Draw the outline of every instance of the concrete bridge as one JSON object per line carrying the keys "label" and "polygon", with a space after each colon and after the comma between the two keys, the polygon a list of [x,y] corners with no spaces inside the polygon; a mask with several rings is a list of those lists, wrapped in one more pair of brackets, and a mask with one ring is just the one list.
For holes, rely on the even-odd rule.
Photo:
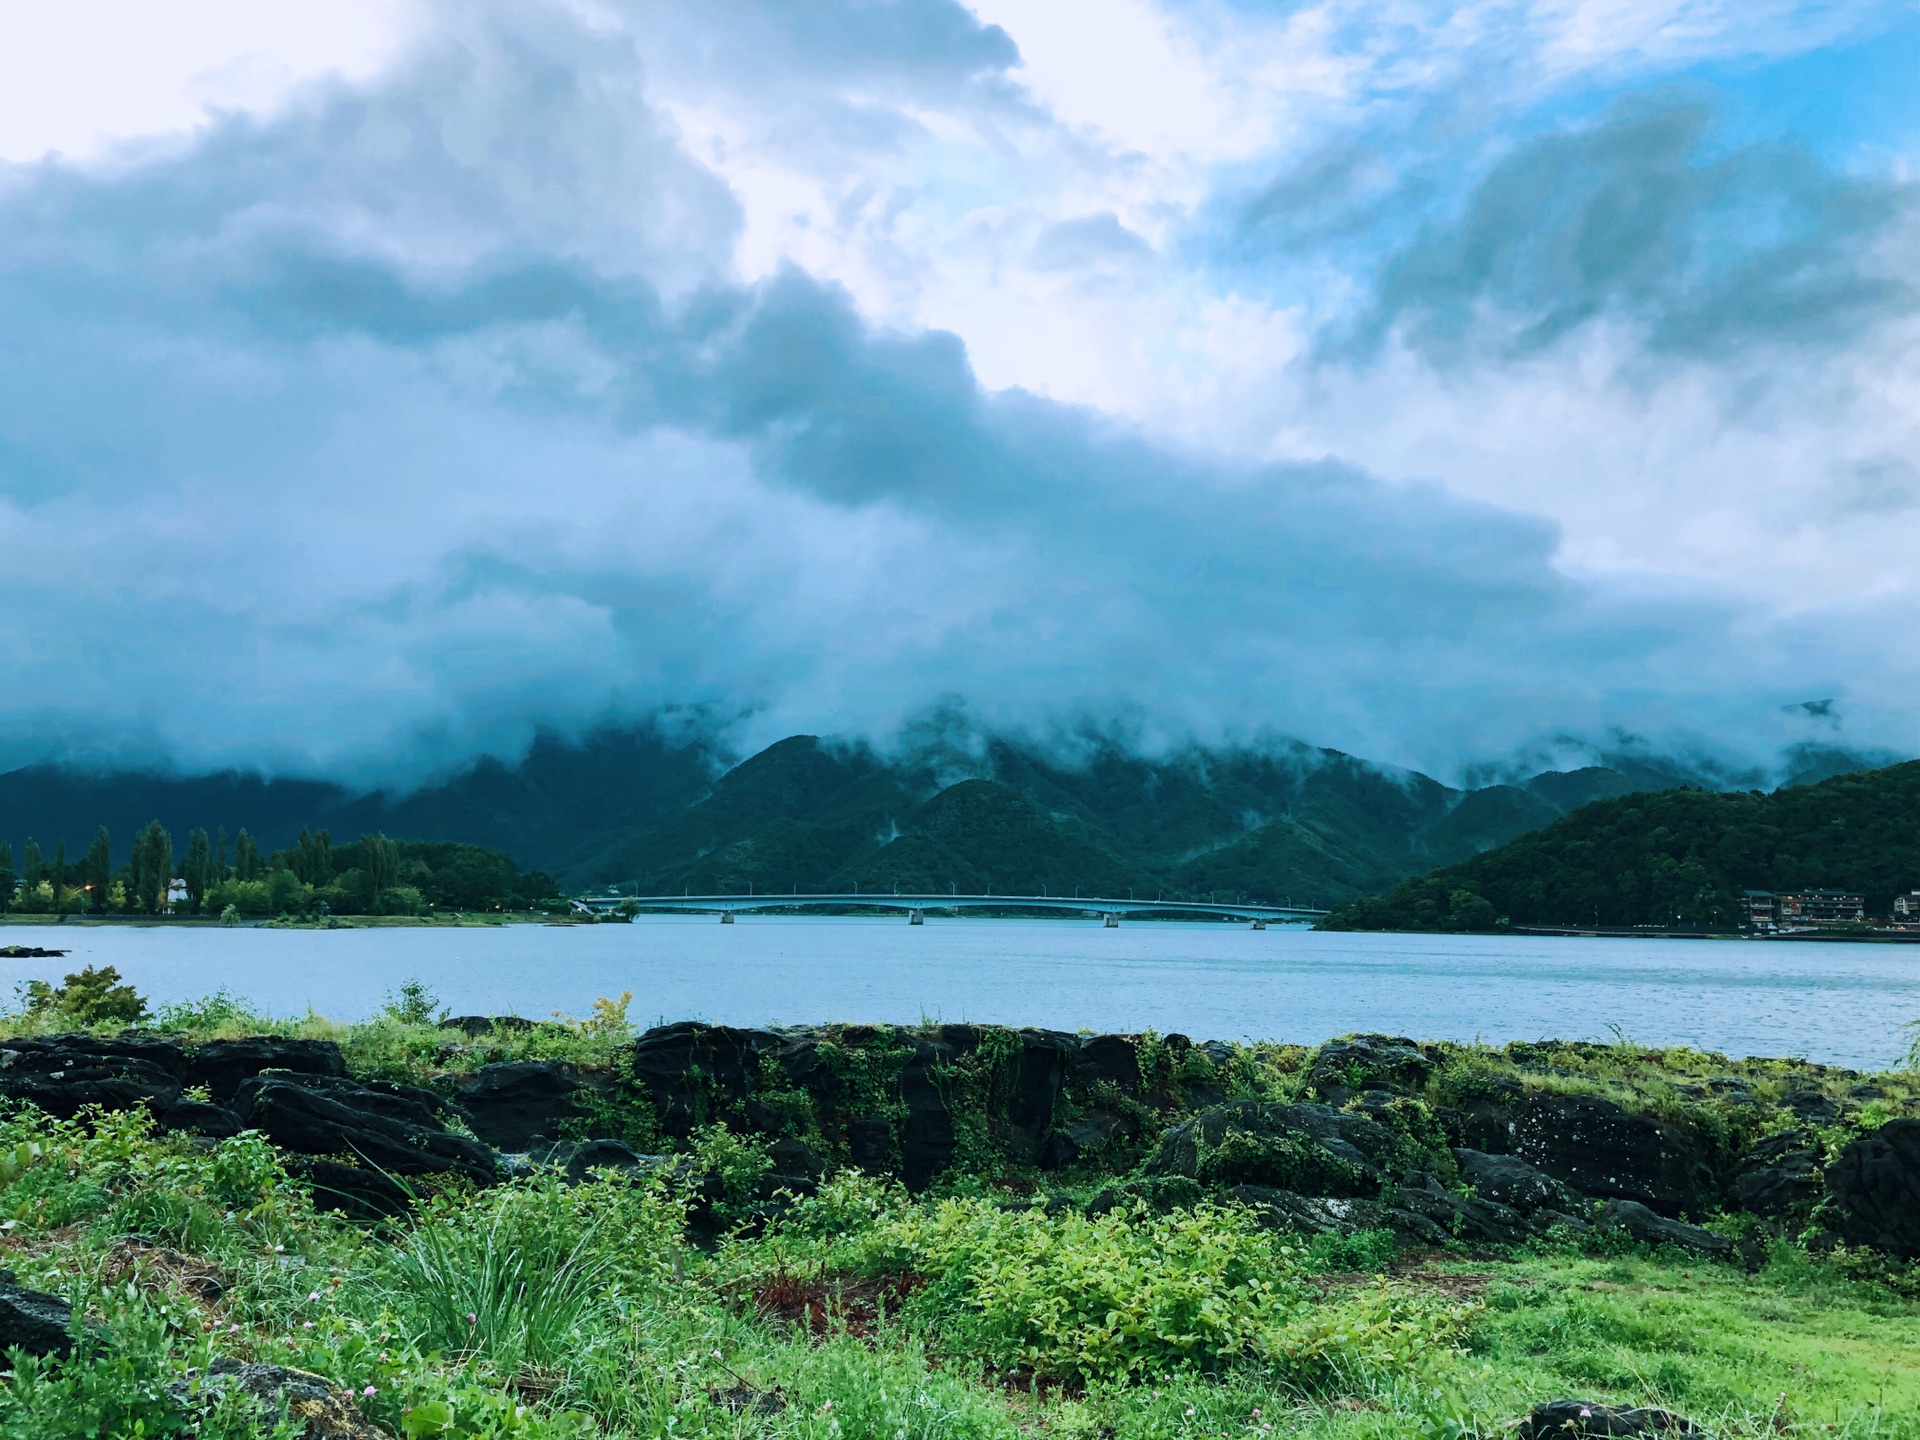
{"label": "concrete bridge", "polygon": [[1328,912],[1301,906],[1156,897],[1152,899],[1067,896],[974,895],[854,891],[850,893],[805,893],[683,896],[586,896],[573,899],[573,908],[583,913],[608,914],[630,905],[645,911],[719,914],[722,923],[731,923],[736,913],[814,907],[882,909],[906,914],[910,924],[922,924],[926,911],[989,910],[1051,911],[1102,918],[1108,927],[1117,926],[1122,915],[1203,915],[1213,918],[1249,920],[1254,928],[1264,928],[1270,922],[1299,922],[1315,920]]}

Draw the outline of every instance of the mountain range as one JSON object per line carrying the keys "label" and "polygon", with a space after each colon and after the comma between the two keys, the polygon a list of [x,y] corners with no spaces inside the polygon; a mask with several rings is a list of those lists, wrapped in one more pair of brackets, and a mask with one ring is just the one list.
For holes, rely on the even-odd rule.
{"label": "mountain range", "polygon": [[[1297,741],[1215,748],[1192,745],[1152,757],[1110,741],[1085,742],[1067,756],[1006,738],[917,745],[886,755],[866,743],[801,735],[784,739],[735,764],[716,740],[639,724],[570,740],[544,735],[516,765],[486,759],[412,792],[359,792],[328,782],[226,772],[197,776],[36,766],[0,775],[0,839],[81,850],[104,824],[121,854],[139,828],[157,817],[179,839],[191,828],[249,830],[264,850],[290,845],[299,828],[330,829],[338,842],[375,831],[405,839],[459,840],[495,848],[577,890],[613,886],[643,893],[882,889],[1031,893],[1231,895],[1330,907],[1490,850],[1593,801],[1700,781],[1697,773],[1671,762],[1614,754],[1604,763],[1467,789]],[[1817,773],[1846,765],[1830,756],[1812,759]]]}

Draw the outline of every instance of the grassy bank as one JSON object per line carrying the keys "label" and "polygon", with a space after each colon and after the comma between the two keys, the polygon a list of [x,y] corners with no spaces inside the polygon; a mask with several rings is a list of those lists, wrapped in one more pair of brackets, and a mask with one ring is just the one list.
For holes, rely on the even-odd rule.
{"label": "grassy bank", "polygon": [[[25,1110],[0,1123],[0,1246],[21,1284],[67,1296],[94,1326],[65,1361],[14,1355],[0,1401],[0,1437],[300,1434],[242,1395],[197,1387],[215,1356],[264,1361],[325,1375],[361,1422],[398,1436],[797,1436],[875,1440],[1047,1434],[1102,1440],[1191,1436],[1494,1437],[1541,1401],[1565,1397],[1661,1406],[1716,1435],[1920,1436],[1920,1275],[1912,1265],[1823,1241],[1814,1222],[1761,1231],[1744,1215],[1704,1217],[1748,1244],[1730,1263],[1635,1245],[1620,1235],[1556,1233],[1507,1249],[1401,1248],[1386,1231],[1301,1237],[1215,1199],[1156,1212],[1142,1204],[1089,1215],[1083,1202],[1132,1166],[1151,1139],[1056,1173],[997,1162],[946,1175],[923,1195],[845,1170],[771,1212],[754,1200],[769,1157],[720,1119],[697,1130],[671,1166],[569,1186],[538,1172],[483,1191],[437,1185],[412,1216],[376,1227],[321,1213],[258,1134],[215,1141],[157,1134],[141,1111],[62,1122]],[[1855,1127],[1916,1107],[1913,1075],[1857,1077],[1800,1065],[1620,1046],[1488,1049],[1454,1046],[1424,1095],[1512,1081],[1625,1100],[1689,1125],[1773,1124],[1770,1099],[1819,1081],[1834,1095],[1879,1090],[1844,1122]],[[369,1025],[268,1024],[226,996],[160,1013],[146,1028],[203,1039],[276,1030],[339,1041],[353,1074],[433,1085],[499,1058],[563,1058],[586,1069],[615,1067],[632,1040],[621,1001],[584,1019],[470,1037],[439,1027],[430,997],[411,990]],[[1270,1045],[1208,1062],[1266,1093],[1303,1093],[1312,1051]],[[72,1028],[74,1014],[45,1009],[8,1022],[14,1032]],[[1727,1107],[1728,1082],[1758,1100]]]}

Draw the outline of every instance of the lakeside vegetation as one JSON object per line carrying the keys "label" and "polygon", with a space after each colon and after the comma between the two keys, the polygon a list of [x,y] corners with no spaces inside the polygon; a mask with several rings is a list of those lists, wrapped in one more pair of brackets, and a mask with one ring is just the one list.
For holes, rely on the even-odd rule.
{"label": "lakeside vegetation", "polygon": [[[1065,1165],[1042,1169],[1003,1126],[1021,1065],[1018,1033],[989,1030],[955,1071],[956,1160],[919,1191],[852,1163],[862,1130],[835,1117],[879,1106],[901,1134],[899,1076],[919,1032],[845,1026],[812,1033],[835,1078],[797,1092],[776,1066],[703,1081],[710,1104],[679,1117],[634,1077],[626,1000],[604,1001],[587,1020],[448,1025],[430,994],[407,986],[367,1024],[267,1020],[226,995],[152,1014],[114,976],[48,989],[3,1028],[23,1038],[87,1027],[118,1042],[173,1035],[193,1046],[263,1034],[337,1043],[353,1080],[451,1097],[501,1063],[564,1063],[603,1082],[572,1133],[619,1136],[667,1161],[621,1172],[535,1168],[484,1189],[447,1176],[418,1184],[419,1205],[378,1223],[329,1214],[260,1132],[215,1139],[162,1133],[140,1108],[62,1120],[19,1106],[0,1122],[0,1248],[22,1284],[70,1297],[80,1320],[70,1357],[13,1356],[0,1401],[0,1437],[297,1436],[302,1423],[218,1380],[222,1356],[325,1376],[333,1437],[783,1436],[823,1440],[952,1440],[1044,1434],[1098,1440],[1304,1435],[1331,1440],[1494,1440],[1539,1402],[1568,1397],[1662,1407],[1711,1437],[1920,1436],[1920,1272],[1912,1262],[1836,1241],[1817,1192],[1764,1219],[1702,1191],[1693,1215],[1729,1242],[1717,1258],[1573,1222],[1496,1244],[1473,1238],[1413,1243],[1385,1228],[1307,1234],[1218,1185],[1300,1159],[1296,1151],[1227,1150],[1195,1187],[1142,1188],[1170,1134],[1212,1101],[1319,1102],[1385,1124],[1438,1165],[1457,1117],[1512,1087],[1552,1102],[1607,1101],[1685,1135],[1714,1166],[1789,1132],[1824,1152],[1920,1109],[1920,1079],[1630,1046],[1188,1046],[1175,1037],[1137,1037],[1141,1088],[1069,1088],[1068,1130],[1102,1105],[1131,1124]],[[796,1143],[819,1155],[823,1175],[779,1179]]]}
{"label": "lakeside vegetation", "polygon": [[1506,845],[1336,909],[1319,928],[1349,930],[1494,931],[1512,926],[1620,928],[1645,926],[1731,932],[1742,922],[1739,897],[1745,888],[1781,890],[1834,887],[1865,893],[1869,914],[1885,914],[1894,896],[1920,887],[1920,761],[1765,793],[1668,790],[1594,802]]}
{"label": "lakeside vegetation", "polygon": [[301,830],[293,846],[265,855],[245,828],[234,837],[231,861],[226,831],[191,830],[182,856],[166,828],[154,820],[137,834],[126,864],[116,865],[110,832],[100,827],[85,854],[71,861],[63,840],[49,857],[33,839],[26,842],[19,871],[10,844],[0,840],[0,914],[152,917],[167,914],[238,919],[274,916],[415,916],[462,911],[564,910],[566,903],[549,875],[521,872],[507,854],[458,842],[397,840],[375,833],[336,848],[328,831]]}

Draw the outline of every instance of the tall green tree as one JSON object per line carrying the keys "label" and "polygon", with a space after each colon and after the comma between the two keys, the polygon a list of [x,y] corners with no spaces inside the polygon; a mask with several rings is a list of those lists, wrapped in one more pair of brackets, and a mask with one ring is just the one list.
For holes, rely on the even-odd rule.
{"label": "tall green tree", "polygon": [[129,907],[158,914],[164,910],[173,869],[172,837],[156,819],[143,829],[134,845],[129,885]]}
{"label": "tall green tree", "polygon": [[18,887],[18,881],[14,866],[14,857],[9,843],[0,840],[0,913],[4,913],[11,905]]}
{"label": "tall green tree", "polygon": [[253,881],[261,878],[262,866],[257,844],[246,829],[241,828],[236,838],[235,865],[235,878],[241,881]]}
{"label": "tall green tree", "polygon": [[112,879],[111,843],[107,829],[103,825],[98,830],[82,864],[82,882],[87,888],[88,908],[95,911],[105,910],[109,903]]}
{"label": "tall green tree", "polygon": [[205,896],[213,881],[213,857],[207,834],[203,829],[196,828],[189,833],[186,857],[183,864],[182,877],[185,882],[190,912],[199,913]]}
{"label": "tall green tree", "polygon": [[363,837],[361,844],[370,904],[377,912],[382,908],[382,896],[400,884],[400,849],[397,843],[382,834]]}
{"label": "tall green tree", "polygon": [[315,835],[303,826],[298,836],[292,860],[293,873],[302,882],[317,888],[332,883],[334,872],[331,851],[330,833],[323,829]]}
{"label": "tall green tree", "polygon": [[44,864],[41,851],[37,841],[30,837],[25,842],[22,859],[22,883],[24,888],[30,892],[38,886],[44,877]]}
{"label": "tall green tree", "polygon": [[66,914],[66,900],[65,896],[68,880],[68,865],[66,851],[66,844],[64,837],[57,843],[55,856],[50,872],[51,886],[55,913],[61,915]]}
{"label": "tall green tree", "polygon": [[228,865],[228,837],[224,827],[219,827],[217,834],[213,877],[216,883],[225,881],[232,875]]}

